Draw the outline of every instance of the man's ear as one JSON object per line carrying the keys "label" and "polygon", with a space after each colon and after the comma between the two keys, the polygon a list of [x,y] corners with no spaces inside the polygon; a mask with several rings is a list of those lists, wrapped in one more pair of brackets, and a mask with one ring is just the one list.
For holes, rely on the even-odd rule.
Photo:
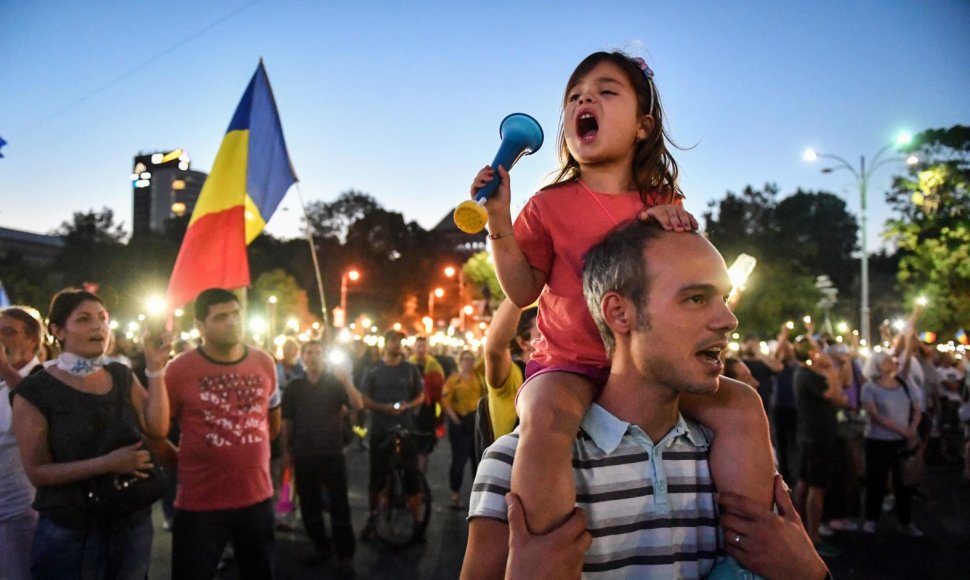
{"label": "man's ear", "polygon": [[633,310],[631,301],[616,292],[610,292],[603,296],[601,303],[601,307],[602,313],[605,323],[616,336],[627,334],[632,330],[636,320],[636,314]]}

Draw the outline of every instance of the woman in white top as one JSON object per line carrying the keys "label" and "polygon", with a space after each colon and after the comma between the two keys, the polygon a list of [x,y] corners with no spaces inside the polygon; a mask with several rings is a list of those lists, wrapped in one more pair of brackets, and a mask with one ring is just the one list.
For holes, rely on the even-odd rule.
{"label": "woman in white top", "polygon": [[918,430],[920,410],[911,390],[907,392],[901,377],[897,376],[898,366],[896,358],[887,352],[875,352],[867,361],[863,372],[867,380],[862,390],[861,402],[870,420],[865,431],[866,486],[865,522],[863,530],[869,533],[875,532],[886,488],[887,475],[891,470],[895,495],[894,510],[900,525],[910,536],[923,536],[922,532],[911,523],[912,490],[903,485],[901,479],[900,458],[910,451],[915,452],[919,445]]}

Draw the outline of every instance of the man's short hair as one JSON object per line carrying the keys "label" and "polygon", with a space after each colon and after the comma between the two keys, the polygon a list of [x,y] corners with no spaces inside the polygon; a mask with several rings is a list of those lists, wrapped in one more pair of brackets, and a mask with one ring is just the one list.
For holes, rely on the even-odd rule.
{"label": "man's short hair", "polygon": [[516,327],[515,334],[509,345],[510,351],[513,356],[519,356],[524,352],[519,344],[519,339],[528,342],[531,338],[531,331],[538,313],[538,307],[531,307],[522,311]]}
{"label": "man's short hair", "polygon": [[210,288],[201,292],[197,297],[195,301],[194,310],[195,319],[203,323],[209,313],[209,309],[212,305],[233,302],[241,304],[238,297],[232,292],[228,290],[220,288]]}
{"label": "man's short hair", "polygon": [[325,350],[325,346],[323,341],[318,339],[312,339],[303,343],[301,347],[301,354],[305,356],[306,349],[312,345],[317,346],[321,348],[321,350]]}
{"label": "man's short hair", "polygon": [[395,330],[390,330],[385,333],[384,338],[385,344],[396,340],[398,341],[402,340],[406,338],[406,336],[403,332]]}
{"label": "man's short hair", "polygon": [[808,361],[811,357],[813,347],[808,337],[804,335],[796,336],[793,346],[794,355],[796,359],[803,363]]}
{"label": "man's short hair", "polygon": [[649,326],[646,307],[650,278],[644,254],[649,243],[660,236],[665,231],[656,221],[627,220],[615,228],[601,241],[590,249],[584,257],[583,278],[583,289],[589,311],[601,335],[609,355],[613,354],[615,347],[615,337],[605,322],[601,309],[602,298],[609,292],[615,292],[631,300],[637,307],[637,322],[640,329]]}
{"label": "man's short hair", "polygon": [[24,325],[27,335],[35,340],[39,346],[42,341],[42,326],[39,320],[27,310],[27,307],[17,306],[10,306],[5,308],[0,309],[0,317],[7,317],[19,321]]}

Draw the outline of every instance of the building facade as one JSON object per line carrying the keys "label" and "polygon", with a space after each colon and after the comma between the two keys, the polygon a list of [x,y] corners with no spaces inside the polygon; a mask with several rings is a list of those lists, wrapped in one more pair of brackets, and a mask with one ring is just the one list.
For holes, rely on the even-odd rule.
{"label": "building facade", "polygon": [[135,157],[131,176],[133,191],[132,235],[135,237],[152,233],[164,233],[167,219],[192,213],[206,178],[206,173],[191,170],[189,154],[183,150],[177,149],[172,151],[141,153]]}

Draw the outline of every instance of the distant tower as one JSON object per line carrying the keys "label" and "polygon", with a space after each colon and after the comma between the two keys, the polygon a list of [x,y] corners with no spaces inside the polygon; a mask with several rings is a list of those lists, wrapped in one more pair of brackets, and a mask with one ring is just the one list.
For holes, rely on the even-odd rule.
{"label": "distant tower", "polygon": [[133,236],[164,232],[166,220],[176,216],[191,215],[208,174],[191,170],[189,154],[180,148],[172,151],[164,152],[139,153],[135,158],[131,177],[133,189],[133,211],[132,230]]}

